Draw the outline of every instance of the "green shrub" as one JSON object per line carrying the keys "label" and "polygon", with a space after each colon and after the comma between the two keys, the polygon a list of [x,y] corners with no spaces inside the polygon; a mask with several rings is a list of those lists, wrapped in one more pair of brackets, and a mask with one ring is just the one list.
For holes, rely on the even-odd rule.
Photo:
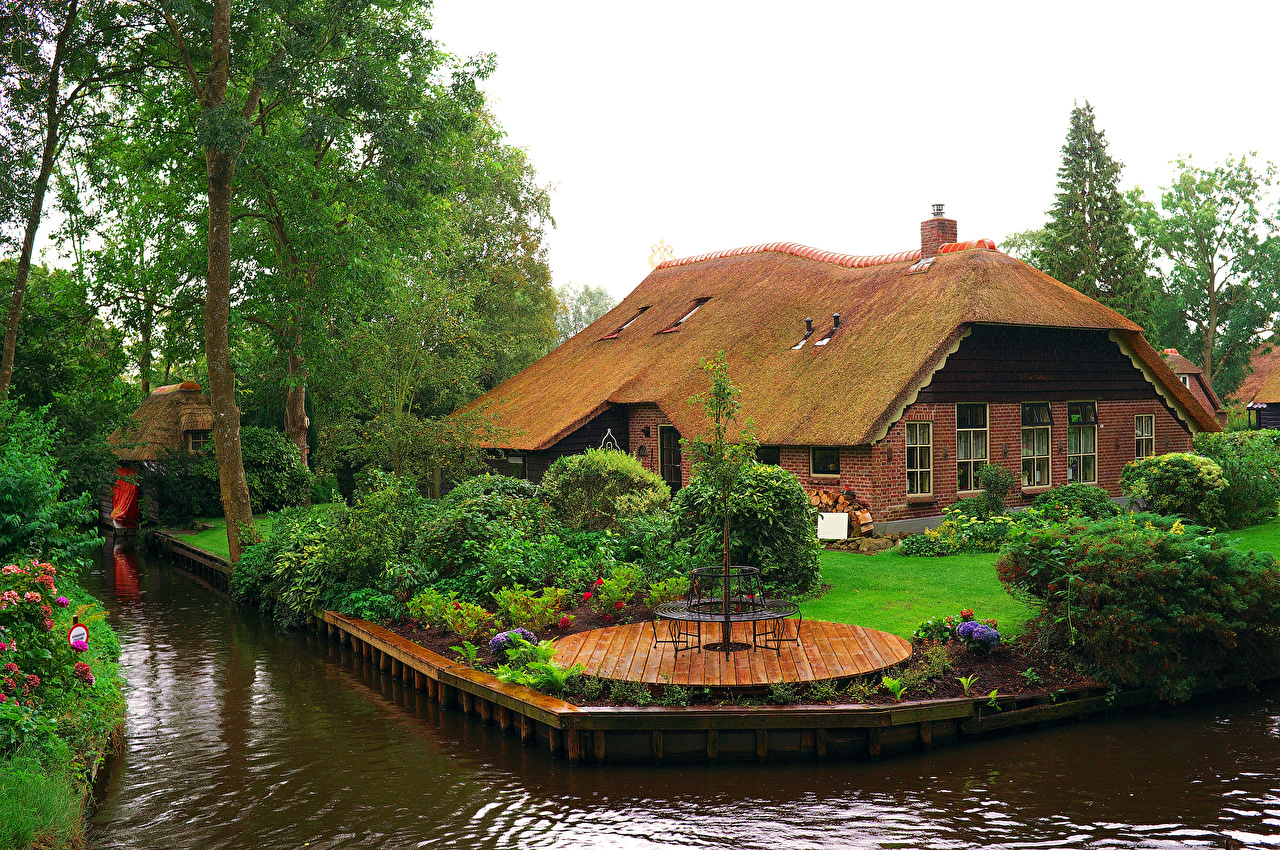
{"label": "green shrub", "polygon": [[559,520],[570,528],[593,530],[615,528],[620,520],[633,515],[651,512],[665,507],[670,502],[670,490],[662,478],[647,469],[634,457],[624,452],[600,449],[591,449],[582,454],[562,456],[553,463],[544,477],[539,491],[545,498]]}
{"label": "green shrub", "polygon": [[495,616],[499,629],[510,629],[523,627],[535,632],[540,631],[559,619],[559,612],[570,600],[571,592],[560,588],[544,588],[539,595],[518,584],[494,592]]}
{"label": "green shrub", "polygon": [[1227,527],[1237,529],[1255,524],[1276,515],[1280,494],[1280,430],[1255,430],[1224,433],[1199,433],[1193,441],[1197,452],[1217,462],[1229,484],[1218,496]]}
{"label": "green shrub", "polygon": [[377,623],[385,623],[399,620],[407,609],[404,603],[395,597],[376,588],[362,588],[343,595],[333,604],[333,609],[340,613]]}
{"label": "green shrub", "polygon": [[[145,494],[158,505],[162,522],[169,525],[189,527],[195,517],[222,515],[216,460],[212,447],[192,454],[183,446],[162,450],[156,463],[143,469],[139,476],[139,483]],[[312,476],[301,460],[296,447],[281,431],[246,425],[241,430],[242,454],[251,503],[255,512],[269,512],[304,504],[312,493]]]}
{"label": "green shrub", "polygon": [[674,514],[669,509],[631,516],[619,523],[612,545],[617,560],[635,564],[644,569],[648,582],[656,582],[675,577],[687,577],[695,567],[716,565],[721,562],[719,541],[693,538],[682,538],[676,535]]}
{"label": "green shrub", "polygon": [[1106,489],[1083,483],[1070,483],[1054,487],[1036,497],[1033,506],[1049,521],[1060,522],[1075,518],[1096,520],[1118,515],[1122,511],[1112,500]]}
{"label": "green shrub", "polygon": [[594,588],[594,603],[597,608],[607,615],[612,615],[617,609],[626,605],[642,586],[644,581],[644,571],[635,566],[627,564],[617,564],[608,574],[597,581]]}
{"label": "green shrub", "polygon": [[453,502],[460,502],[480,496],[496,495],[507,498],[522,499],[533,499],[537,493],[537,486],[528,480],[488,473],[464,479],[448,492],[445,498]]}
{"label": "green shrub", "polygon": [[[809,501],[794,474],[773,465],[751,463],[743,471],[740,485],[730,500],[731,558],[732,564],[759,567],[766,592],[773,595],[795,596],[808,592],[818,584],[820,547],[816,537],[816,509]],[[718,551],[722,532],[722,519],[718,512],[719,496],[701,477],[697,476],[677,494],[672,507],[677,538],[693,546],[702,545],[704,551]]]}
{"label": "green shrub", "polygon": [[1096,522],[1079,521],[1036,531],[1003,552],[996,566],[1004,584],[1039,601],[1042,609],[1036,621],[1043,641],[1052,649],[1069,652],[1089,675],[1120,687],[1153,687],[1163,699],[1186,699],[1198,683],[1225,669],[1270,668],[1280,642],[1280,572],[1272,555],[1234,550],[1220,537],[1206,535],[1203,528],[1184,526],[1182,520],[1148,514],[1129,514]]}
{"label": "green shrub", "polygon": [[645,604],[652,608],[667,602],[683,600],[690,588],[691,582],[687,576],[674,576],[650,584],[646,593]]}
{"label": "green shrub", "polygon": [[1177,515],[1207,526],[1222,527],[1224,519],[1220,498],[1228,483],[1220,466],[1211,459],[1188,453],[1168,453],[1130,462],[1122,471],[1120,481],[1123,492],[1145,509],[1164,515]]}
{"label": "green shrub", "polygon": [[1013,473],[999,464],[985,464],[978,471],[976,475],[977,482],[984,492],[981,498],[985,504],[983,519],[1005,513],[1008,494],[1015,482],[1015,477]]}
{"label": "green shrub", "polygon": [[63,570],[73,570],[88,562],[91,551],[102,542],[94,533],[81,530],[94,521],[88,493],[66,502],[59,499],[66,473],[59,471],[52,449],[55,437],[53,427],[41,414],[18,410],[12,402],[0,402],[0,563],[10,563],[20,554],[43,557],[57,562]]}
{"label": "green shrub", "polygon": [[1032,517],[1016,517],[1006,514],[995,514],[983,519],[967,515],[952,507],[944,510],[946,517],[937,528],[909,536],[901,542],[903,554],[915,556],[945,556],[962,552],[995,552],[1006,543],[1022,522]]}
{"label": "green shrub", "polygon": [[512,635],[511,647],[507,651],[508,662],[495,669],[494,674],[501,681],[517,684],[555,695],[561,694],[571,687],[571,682],[582,674],[584,667],[580,663],[566,669],[553,661],[556,650],[555,644],[548,640],[533,644],[517,635]]}
{"label": "green shrub", "polygon": [[944,522],[936,529],[927,529],[922,533],[909,535],[901,541],[900,546],[902,553],[906,555],[920,557],[943,557],[955,554],[963,550],[960,543],[956,536],[954,526],[946,526]]}

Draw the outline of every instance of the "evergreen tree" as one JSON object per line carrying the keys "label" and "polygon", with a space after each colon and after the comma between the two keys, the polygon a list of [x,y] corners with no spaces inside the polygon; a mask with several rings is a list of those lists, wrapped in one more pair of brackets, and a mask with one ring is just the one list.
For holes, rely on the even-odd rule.
{"label": "evergreen tree", "polygon": [[1135,246],[1135,240],[1128,226],[1129,206],[1118,185],[1123,165],[1108,154],[1105,134],[1096,127],[1092,106],[1086,101],[1083,107],[1077,106],[1071,112],[1071,124],[1064,147],[1055,203],[1048,213],[1049,221],[1031,249],[1032,263],[1054,278],[1095,299],[1150,330],[1153,322],[1152,306],[1159,289],[1146,273],[1146,266]]}

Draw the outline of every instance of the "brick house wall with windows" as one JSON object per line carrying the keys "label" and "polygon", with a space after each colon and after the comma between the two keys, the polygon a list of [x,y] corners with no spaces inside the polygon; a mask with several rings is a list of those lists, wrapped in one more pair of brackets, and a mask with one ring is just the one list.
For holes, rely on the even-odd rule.
{"label": "brick house wall with windows", "polygon": [[691,461],[677,439],[706,430],[702,410],[687,401],[710,384],[699,363],[723,351],[741,403],[740,422],[751,421],[763,458],[793,473],[806,489],[852,490],[867,504],[881,530],[910,530],[938,517],[945,507],[974,492],[973,474],[986,461],[1004,465],[1018,478],[1010,503],[1024,506],[1046,487],[1084,478],[1117,496],[1120,471],[1138,454],[1188,450],[1195,432],[1221,430],[1215,419],[1126,318],[997,249],[990,240],[957,241],[955,222],[937,211],[921,225],[921,249],[874,257],[837,254],[788,243],[774,243],[663,262],[610,313],[467,408],[485,408],[512,437],[492,449],[526,458],[524,469],[536,474],[559,455],[605,444],[630,452],[677,489],[692,478]]}

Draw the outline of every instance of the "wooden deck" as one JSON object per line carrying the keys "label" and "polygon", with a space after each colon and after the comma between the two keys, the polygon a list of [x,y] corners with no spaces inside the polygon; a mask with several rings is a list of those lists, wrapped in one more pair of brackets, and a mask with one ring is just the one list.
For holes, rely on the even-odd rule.
{"label": "wooden deck", "polygon": [[[783,643],[781,653],[763,649],[735,652],[727,660],[723,654],[693,649],[680,652],[678,658],[670,644],[655,645],[650,622],[609,627],[568,636],[559,640],[555,660],[564,666],[583,664],[585,674],[609,680],[715,688],[756,689],[783,682],[805,683],[849,678],[888,668],[907,660],[912,650],[909,641],[887,633],[858,626],[820,621],[804,621],[800,629],[800,643]],[[752,641],[749,623],[734,625],[734,640]],[[788,621],[788,632],[794,630],[794,621]]]}

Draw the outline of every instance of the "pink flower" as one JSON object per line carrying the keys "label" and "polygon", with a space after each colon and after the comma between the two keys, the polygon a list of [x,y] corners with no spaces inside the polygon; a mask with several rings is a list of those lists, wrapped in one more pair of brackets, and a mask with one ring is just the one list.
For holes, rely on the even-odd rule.
{"label": "pink flower", "polygon": [[24,602],[37,604],[41,602],[42,598],[40,593],[33,591],[29,591],[23,595]]}
{"label": "pink flower", "polygon": [[28,575],[27,571],[15,565],[6,565],[1,572],[5,575],[13,575],[17,574]]}
{"label": "pink flower", "polygon": [[88,650],[87,642],[83,640],[77,640],[71,643],[72,649],[76,652],[84,652]]}
{"label": "pink flower", "polygon": [[0,693],[0,704],[4,704],[8,699],[7,695]]}
{"label": "pink flower", "polygon": [[623,601],[619,601],[614,604],[615,609],[621,609],[625,607],[625,603]]}
{"label": "pink flower", "polygon": [[34,674],[28,674],[25,679],[27,688],[36,688],[40,686],[41,682],[40,678]]}
{"label": "pink flower", "polygon": [[52,631],[54,625],[54,621],[49,618],[45,618],[41,623],[43,630],[47,632]]}
{"label": "pink flower", "polygon": [[15,676],[19,672],[19,668],[17,664],[13,662],[8,662],[10,663],[5,664],[3,668],[5,672]]}
{"label": "pink flower", "polygon": [[41,605],[40,609],[43,616],[48,618],[52,616],[52,610],[51,606],[47,603]]}
{"label": "pink flower", "polygon": [[592,597],[592,593],[588,591],[589,592],[584,592],[582,597],[584,601],[590,600]]}
{"label": "pink flower", "polygon": [[55,599],[55,603],[60,607],[65,608],[69,606],[69,602],[68,597],[60,596]]}
{"label": "pink flower", "polygon": [[42,575],[36,579],[36,583],[44,587],[47,591],[54,592],[55,590],[55,584],[53,576],[47,575]]}
{"label": "pink flower", "polygon": [[45,562],[39,565],[42,572],[46,575],[52,576],[56,575],[56,568],[50,563]]}
{"label": "pink flower", "polygon": [[3,610],[10,605],[16,605],[21,602],[21,598],[16,591],[10,590],[0,595],[0,610]]}
{"label": "pink flower", "polygon": [[74,668],[74,677],[88,685],[93,685],[95,680],[89,664],[82,662],[76,662]]}
{"label": "pink flower", "polygon": [[6,651],[9,648],[7,644],[3,642],[0,642],[0,652]]}
{"label": "pink flower", "polygon": [[558,625],[560,629],[566,629],[572,623],[571,618],[567,616],[563,616],[559,621]]}

